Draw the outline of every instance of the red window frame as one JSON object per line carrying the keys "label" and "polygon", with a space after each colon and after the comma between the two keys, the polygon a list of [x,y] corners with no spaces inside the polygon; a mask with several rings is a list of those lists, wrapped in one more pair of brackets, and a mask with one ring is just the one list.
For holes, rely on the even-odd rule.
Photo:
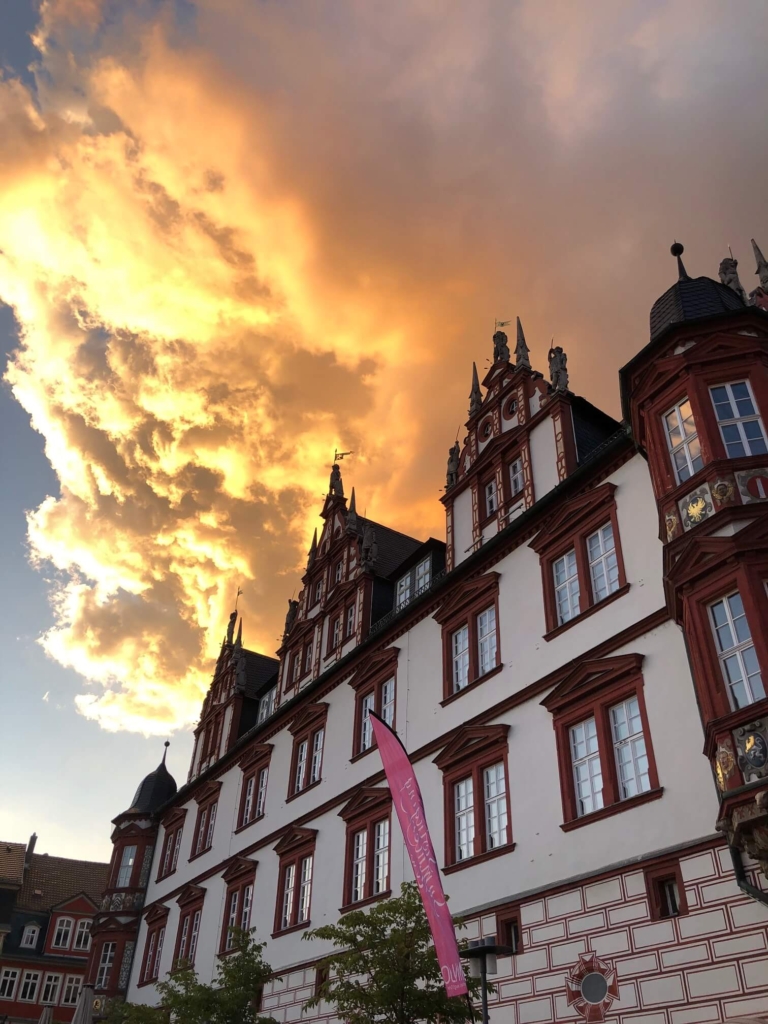
{"label": "red window frame", "polygon": [[[326,736],[325,731],[329,704],[324,703],[308,704],[290,724],[288,728],[293,737],[293,745],[286,803],[321,783]],[[318,779],[310,782],[313,748],[316,735],[322,730],[324,734]],[[300,747],[303,741],[307,741],[307,753],[303,783],[298,790],[295,785],[297,773]]]}
{"label": "red window frame", "polygon": [[[392,797],[388,788],[379,787],[361,788],[339,813],[346,826],[344,882],[342,912],[363,907],[391,895],[391,872],[392,838],[391,813]],[[384,891],[377,893],[373,893],[374,865],[375,850],[374,846],[375,826],[386,819],[389,825],[388,862],[387,881]],[[354,856],[354,838],[357,833],[364,830],[367,834],[365,895],[360,899],[353,902],[352,895]]]}
{"label": "red window frame", "polygon": [[[508,761],[508,738],[509,725],[500,724],[488,726],[464,726],[433,761],[443,774],[444,812],[444,873],[450,873],[513,851],[515,847],[513,840]],[[484,769],[498,763],[503,763],[505,775],[505,794],[507,817],[507,842],[497,847],[489,848],[485,822]],[[455,829],[454,788],[457,783],[468,777],[473,779],[474,829],[474,851],[472,856],[462,860],[457,860]]]}
{"label": "red window frame", "polygon": [[[326,656],[329,656],[344,644],[344,611],[342,606],[333,614],[328,616],[328,632],[327,639]],[[334,644],[334,639],[335,627],[338,623],[338,639]]]}
{"label": "red window frame", "polygon": [[[542,576],[546,629],[544,639],[549,641],[594,612],[622,596],[628,591],[615,498],[616,484],[606,483],[582,494],[567,503],[539,532],[529,546],[539,555]],[[618,589],[599,601],[594,599],[587,547],[587,537],[609,523],[612,527],[618,571]],[[575,553],[580,594],[578,614],[563,623],[559,623],[554,578],[554,563],[573,549]]]}
{"label": "red window frame", "polygon": [[[257,862],[241,857],[236,857],[222,875],[222,879],[226,885],[226,893],[224,903],[224,912],[219,949],[219,955],[227,955],[237,950],[229,941],[231,927],[239,928],[245,931],[250,931],[255,889],[255,878]],[[250,887],[250,900],[247,923],[242,921],[243,902],[246,891]],[[233,927],[230,923],[231,901],[236,894],[237,900],[235,916],[237,921]],[[247,924],[246,928],[242,929],[243,923]]]}
{"label": "red window frame", "polygon": [[[264,817],[264,811],[260,814],[254,813],[257,806],[260,779],[262,771],[269,771],[273,744],[256,743],[252,745],[244,756],[237,762],[243,773],[237,819],[237,827],[233,830],[237,833]],[[246,821],[245,816],[249,783],[253,780],[253,790],[251,798],[251,813]]]}
{"label": "red window frame", "polygon": [[[315,879],[315,854],[317,830],[291,827],[274,847],[274,851],[278,854],[279,862],[277,894],[272,938],[295,931],[307,929],[311,924],[311,902]],[[298,921],[299,903],[299,890],[302,862],[307,856],[312,857],[312,878],[310,892],[309,912],[305,921]],[[283,900],[288,870],[290,866],[294,866],[294,892],[291,915],[291,923],[284,928],[282,924]]]}
{"label": "red window frame", "polygon": [[[185,818],[187,813],[186,807],[173,810],[163,821],[164,837],[156,881],[159,881],[175,873],[179,858]],[[166,862],[168,862],[168,868],[166,871]]]}
{"label": "red window frame", "polygon": [[[355,635],[356,629],[356,621],[357,617],[356,612],[356,600],[354,600],[345,606],[343,614],[343,643]],[[349,614],[351,610],[354,614],[351,629],[349,629]]]}
{"label": "red window frame", "polygon": [[[462,696],[502,669],[501,652],[501,636],[499,614],[499,573],[489,572],[468,582],[447,599],[433,616],[442,628],[443,666],[443,696],[442,706]],[[496,633],[496,665],[481,676],[479,672],[478,617],[491,606],[495,611]],[[452,642],[453,634],[465,625],[468,629],[468,646],[469,656],[468,685],[454,693],[453,688],[453,659]]]}
{"label": "red window frame", "polygon": [[[213,835],[219,794],[222,784],[221,782],[210,782],[201,788],[194,798],[198,805],[198,809],[193,836],[192,847],[189,862],[203,855],[211,849],[213,844]],[[213,814],[213,823],[210,821]]]}
{"label": "red window frame", "polygon": [[[661,862],[644,868],[644,874],[649,904],[650,918],[655,921],[667,920],[688,914],[688,905],[679,860],[673,858],[669,858]],[[678,901],[678,915],[668,915],[663,904],[662,889],[663,884],[670,881],[674,881],[677,887]]]}
{"label": "red window frame", "polygon": [[523,952],[522,932],[520,906],[516,903],[499,908],[496,912],[496,940],[498,944],[512,947],[515,951],[512,955],[517,955]]}
{"label": "red window frame", "polygon": [[[500,490],[497,476],[496,469],[494,464],[493,472],[480,478],[479,482],[480,486],[480,506],[481,510],[480,523],[481,527],[492,521],[498,515],[503,502],[503,486]],[[496,493],[496,509],[489,511],[488,506],[486,488],[491,483],[495,483]]]}
{"label": "red window frame", "polygon": [[169,911],[168,907],[155,904],[146,914],[147,931],[145,940],[139,979],[137,983],[138,988],[158,981],[160,963],[166,934]]}
{"label": "red window frame", "polygon": [[387,681],[394,680],[394,690],[395,704],[393,714],[392,728],[396,730],[397,712],[397,664],[399,653],[399,647],[389,647],[370,656],[365,663],[349,680],[349,684],[355,692],[354,730],[351,761],[364,756],[377,747],[374,736],[368,749],[362,750],[363,700],[373,692],[375,696],[374,711],[381,715],[382,703],[382,688]]}
{"label": "red window frame", "polygon": [[[183,965],[194,964],[202,921],[203,907],[206,890],[198,885],[188,885],[182,890],[176,901],[180,909],[172,966],[172,970],[177,970]],[[196,914],[199,914],[197,932],[193,929]],[[185,920],[187,925],[185,930]]]}
{"label": "red window frame", "polygon": [[[568,831],[661,797],[664,789],[660,787],[644,697],[644,683],[641,669],[644,655],[631,654],[582,662],[567,674],[541,703],[552,714],[556,740],[564,821],[560,829]],[[619,784],[610,719],[610,709],[631,697],[637,697],[649,767],[650,790],[624,799],[619,797]],[[603,786],[603,807],[579,817],[570,741],[570,728],[591,717],[595,720]]]}

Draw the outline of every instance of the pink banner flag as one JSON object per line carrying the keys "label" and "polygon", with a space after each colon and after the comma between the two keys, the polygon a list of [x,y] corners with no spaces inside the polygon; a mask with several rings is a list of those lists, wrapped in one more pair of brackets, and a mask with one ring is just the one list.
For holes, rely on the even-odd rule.
{"label": "pink banner flag", "polygon": [[433,847],[426,820],[421,793],[412,765],[402,744],[394,731],[375,714],[371,713],[372,726],[395,807],[430,927],[446,991],[448,996],[465,996],[468,990],[460,957],[452,918],[447,906]]}

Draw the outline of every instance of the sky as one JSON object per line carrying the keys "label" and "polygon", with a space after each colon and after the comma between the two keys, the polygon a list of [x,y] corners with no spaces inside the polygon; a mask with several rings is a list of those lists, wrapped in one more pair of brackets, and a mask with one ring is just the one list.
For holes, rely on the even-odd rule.
{"label": "sky", "polygon": [[711,0],[367,0],[43,0],[8,0],[0,13],[0,330],[4,364],[0,403],[0,732],[5,765],[0,837],[18,842],[37,830],[42,850],[68,856],[107,857],[110,824],[171,737],[169,765],[179,781],[186,777],[193,728],[238,586],[247,647],[271,654],[278,645],[288,599],[297,592],[335,448],[355,453],[342,463],[347,494],[354,484],[360,512],[420,538],[445,536],[441,492],[449,448],[466,419],[472,364],[489,365],[494,321],[521,318],[535,367],[544,370],[551,337],[566,350],[572,390],[619,416],[617,369],[647,342],[650,304],[676,279],[669,244],[681,239],[688,273],[713,275],[731,245],[747,292],[756,286],[750,237],[768,250],[768,200],[765,187],[768,17],[763,0],[743,0],[733,9]]}

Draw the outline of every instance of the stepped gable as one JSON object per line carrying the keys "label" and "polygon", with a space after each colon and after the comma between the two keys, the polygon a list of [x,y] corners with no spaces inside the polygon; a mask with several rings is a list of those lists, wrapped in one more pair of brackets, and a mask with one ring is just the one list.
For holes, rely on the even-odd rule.
{"label": "stepped gable", "polygon": [[98,903],[108,882],[109,864],[79,860],[34,853],[16,901],[16,908],[36,911],[47,910],[83,891],[93,902]]}

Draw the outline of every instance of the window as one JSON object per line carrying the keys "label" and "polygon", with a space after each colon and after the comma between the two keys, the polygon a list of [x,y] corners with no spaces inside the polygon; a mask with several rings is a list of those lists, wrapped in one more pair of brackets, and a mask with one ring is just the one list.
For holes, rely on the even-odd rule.
{"label": "window", "polygon": [[314,586],[313,595],[313,605],[316,605],[321,600],[322,594],[322,580],[320,579],[315,582]]}
{"label": "window", "polygon": [[91,924],[91,920],[80,920],[77,925],[73,947],[77,951],[86,951],[90,949],[91,938],[90,934]]}
{"label": "window", "polygon": [[39,971],[25,971],[18,999],[23,1001],[36,1002],[38,991],[41,975]]}
{"label": "window", "polygon": [[217,813],[218,795],[221,788],[221,782],[211,782],[206,785],[195,795],[195,799],[199,806],[192,847],[191,859],[209,850],[212,846]]}
{"label": "window", "polygon": [[348,856],[350,863],[350,882],[346,900],[349,905],[383,895],[389,891],[390,822],[388,817],[351,831],[348,837]]}
{"label": "window", "polygon": [[107,988],[109,982],[116,951],[116,942],[106,942],[102,944],[98,965],[95,987],[97,991]]}
{"label": "window", "polygon": [[74,921],[70,918],[60,917],[57,923],[52,946],[58,948],[68,949],[70,944],[73,925]]}
{"label": "window", "polygon": [[489,517],[497,511],[498,507],[497,485],[494,479],[484,484],[485,513],[485,517]]}
{"label": "window", "polygon": [[394,727],[395,699],[395,681],[393,677],[376,684],[369,690],[362,695],[358,694],[358,724],[359,740],[355,753],[362,753],[372,748],[374,741],[372,722],[370,716],[372,711],[380,716],[390,727]]}
{"label": "window", "polygon": [[501,667],[498,632],[498,573],[492,572],[469,581],[462,590],[449,598],[435,614],[435,619],[442,627],[443,651],[443,679],[444,701],[453,698]]}
{"label": "window", "polygon": [[343,560],[339,560],[336,565],[334,571],[334,579],[335,583],[341,582],[343,575]]}
{"label": "window", "polygon": [[430,584],[431,572],[431,562],[429,557],[417,564],[415,571],[415,594],[418,595],[428,588]]}
{"label": "window", "polygon": [[553,714],[560,767],[564,817],[563,829],[567,831],[592,819],[614,813],[637,802],[661,796],[648,730],[641,673],[643,655],[621,655],[592,661],[586,660],[567,673],[542,703]]}
{"label": "window", "polygon": [[327,714],[327,704],[310,704],[293,721],[289,728],[294,737],[294,741],[288,800],[321,781],[321,777],[325,721]]}
{"label": "window", "polygon": [[768,453],[763,426],[753,398],[749,382],[747,380],[711,387],[710,391],[722,439],[729,459],[751,455],[760,455]]}
{"label": "window", "polygon": [[311,899],[314,862],[314,848],[316,831],[293,827],[276,846],[275,850],[280,856],[278,893],[275,922],[275,934],[298,927],[308,927],[310,920]]}
{"label": "window", "polygon": [[615,497],[615,484],[607,483],[574,497],[547,524],[529,544],[539,554],[542,574],[546,627],[545,639],[550,640],[554,631],[566,628],[584,616],[597,610],[602,602],[625,594],[627,587],[620,542]]}
{"label": "window", "polygon": [[685,398],[663,416],[668,446],[677,483],[682,483],[703,467],[700,445],[689,399]]}
{"label": "window", "polygon": [[580,592],[575,549],[572,549],[562,556],[554,561],[553,568],[558,625],[565,623],[579,614],[580,608],[579,602]]}
{"label": "window", "polygon": [[79,997],[82,984],[82,976],[78,975],[69,975],[66,980],[62,1000],[62,1005],[67,1006],[73,1006],[77,1004]]}
{"label": "window", "polygon": [[39,926],[36,924],[30,924],[25,926],[22,937],[21,944],[21,948],[35,948],[36,946],[40,930]]}
{"label": "window", "polygon": [[354,634],[355,630],[355,607],[353,603],[346,609],[345,622],[345,637],[348,638]]}
{"label": "window", "polygon": [[13,1000],[16,986],[20,972],[19,969],[5,967],[0,972],[0,999],[4,999]]}
{"label": "window", "polygon": [[688,913],[688,907],[679,862],[669,860],[644,870],[646,884],[649,900],[650,915],[653,920],[666,919],[683,915]]}
{"label": "window", "polygon": [[331,635],[330,650],[334,650],[340,645],[342,634],[342,623],[341,614],[333,620]]}
{"label": "window", "polygon": [[301,676],[301,652],[296,652],[293,654],[292,673],[292,680],[294,683],[298,681]]}
{"label": "window", "polygon": [[132,874],[136,856],[137,849],[136,845],[123,847],[116,887],[119,888],[126,888],[130,886]]}
{"label": "window", "polygon": [[737,710],[765,697],[765,691],[751,633],[740,594],[736,591],[710,606],[711,623],[714,632],[720,665],[732,708]]}
{"label": "window", "polygon": [[183,817],[181,824],[173,824],[171,821],[166,827],[161,863],[160,878],[165,877],[172,873],[176,870],[178,862],[183,832]]}
{"label": "window", "polygon": [[522,459],[518,457],[511,462],[509,466],[510,490],[513,498],[523,493],[524,488],[524,481],[523,464]]}
{"label": "window", "polygon": [[200,928],[202,913],[202,908],[199,907],[182,912],[180,916],[176,955],[173,962],[178,966],[179,963],[194,964],[195,957]]}
{"label": "window", "polygon": [[521,933],[520,927],[519,912],[517,908],[506,907],[496,912],[496,926],[497,940],[500,944],[510,947],[513,951],[512,956],[522,952]]}
{"label": "window", "polygon": [[444,774],[446,821],[446,870],[478,857],[492,855],[511,847],[506,761],[508,725],[486,727],[464,727],[434,761]]}
{"label": "window", "polygon": [[56,974],[47,974],[44,981],[41,1002],[43,1004],[47,1004],[56,1005],[58,1002],[62,979],[62,975]]}
{"label": "window", "polygon": [[265,721],[274,712],[277,692],[277,687],[275,686],[262,695],[259,701],[258,723]]}
{"label": "window", "polygon": [[411,575],[409,573],[398,581],[397,585],[396,606],[399,609],[406,605],[411,600]]}
{"label": "window", "polygon": [[165,924],[161,924],[156,927],[150,929],[147,936],[144,962],[141,974],[141,979],[144,984],[158,979],[163,946],[166,928]]}
{"label": "window", "polygon": [[262,767],[256,768],[245,775],[243,782],[243,792],[238,827],[243,827],[264,815],[269,768],[267,764]]}
{"label": "window", "polygon": [[313,644],[311,640],[304,648],[304,654],[303,658],[304,664],[303,673],[307,674],[311,671],[312,665]]}
{"label": "window", "polygon": [[225,916],[222,929],[220,952],[228,952],[236,947],[238,931],[249,932],[251,925],[251,913],[253,901],[255,864],[246,858],[237,858],[227,870],[223,876],[227,886],[225,902]]}

